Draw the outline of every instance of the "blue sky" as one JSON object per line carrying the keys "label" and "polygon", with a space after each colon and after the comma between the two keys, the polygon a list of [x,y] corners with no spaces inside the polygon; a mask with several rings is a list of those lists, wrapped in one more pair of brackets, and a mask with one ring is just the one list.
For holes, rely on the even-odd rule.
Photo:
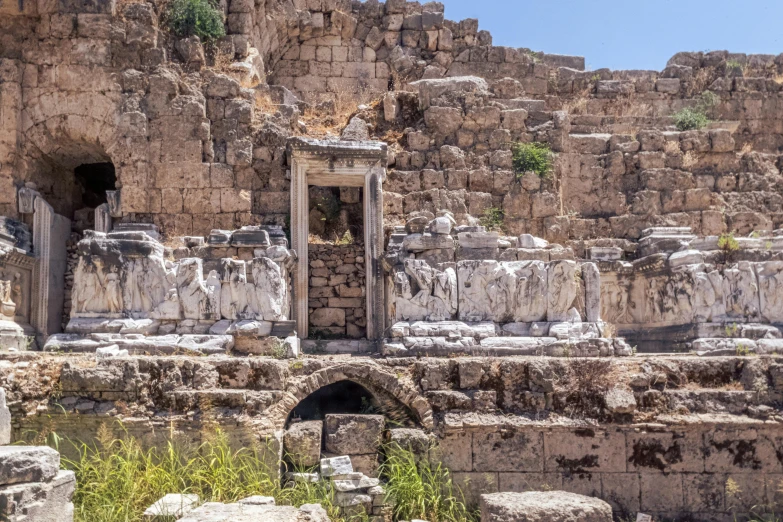
{"label": "blue sky", "polygon": [[537,51],[585,56],[588,68],[635,69],[661,70],[672,55],[680,51],[701,51],[726,49],[732,52],[774,54],[783,53],[783,0],[566,0],[440,0],[445,4],[446,18],[457,21],[467,18],[479,18],[480,28],[492,32],[494,45],[530,48]]}

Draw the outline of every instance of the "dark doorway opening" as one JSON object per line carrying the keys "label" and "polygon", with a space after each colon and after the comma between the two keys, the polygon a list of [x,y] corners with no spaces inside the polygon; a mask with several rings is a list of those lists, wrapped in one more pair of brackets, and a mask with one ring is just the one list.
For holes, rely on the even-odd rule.
{"label": "dark doorway opening", "polygon": [[83,164],[77,167],[74,171],[76,182],[78,187],[81,191],[81,207],[95,208],[102,204],[107,202],[106,191],[116,190],[116,178],[115,167],[111,162],[99,163]]}
{"label": "dark doorway opening", "polygon": [[116,176],[114,164],[108,162],[80,164],[74,170],[73,204],[72,227],[74,231],[81,232],[87,229],[94,229],[95,225],[94,214],[95,208],[107,202],[106,191],[116,190]]}
{"label": "dark doorway opening", "polygon": [[366,388],[352,381],[344,380],[326,386],[315,391],[298,404],[290,414],[288,421],[297,420],[323,420],[326,414],[355,414],[370,413],[373,409],[374,397]]}

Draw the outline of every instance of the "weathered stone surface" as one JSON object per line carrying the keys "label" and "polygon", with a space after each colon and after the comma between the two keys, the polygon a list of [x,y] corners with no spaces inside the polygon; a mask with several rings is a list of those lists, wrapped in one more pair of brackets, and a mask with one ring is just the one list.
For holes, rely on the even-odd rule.
{"label": "weathered stone surface", "polygon": [[323,422],[319,421],[304,421],[293,424],[286,430],[284,438],[284,447],[286,452],[297,466],[306,468],[318,465],[320,461],[321,447],[321,442],[323,434]]}
{"label": "weathered stone surface", "polygon": [[548,492],[504,493],[485,494],[481,496],[481,512],[482,522],[612,522],[612,510],[610,505],[598,499],[561,491]]}
{"label": "weathered stone surface", "polygon": [[74,518],[74,506],[71,501],[73,496],[76,484],[74,472],[62,470],[57,472],[50,480],[43,482],[24,483],[4,486],[0,489],[0,517],[11,522],[25,522],[29,521],[42,522],[72,522]]}
{"label": "weathered stone surface", "polygon": [[146,509],[143,515],[144,519],[154,521],[168,517],[173,517],[180,518],[190,512],[198,505],[199,499],[198,495],[190,494],[167,494]]}
{"label": "weathered stone surface", "polygon": [[43,446],[38,447],[32,446],[2,446],[0,450],[0,485],[6,485],[29,482],[46,482],[54,478],[59,469],[60,459],[59,453],[51,448]]}
{"label": "weathered stone surface", "polygon": [[381,441],[382,433],[385,426],[385,418],[380,415],[351,415],[347,414],[339,415],[330,414],[325,416],[325,447],[328,452],[340,454],[359,455],[376,453]]}
{"label": "weathered stone surface", "polygon": [[330,477],[336,475],[344,475],[353,473],[353,468],[350,457],[346,456],[341,456],[339,457],[334,457],[321,459],[320,467],[321,473],[324,477]]}
{"label": "weathered stone surface", "polygon": [[253,522],[260,520],[271,522],[329,522],[330,520],[325,510],[319,505],[304,505],[299,508],[288,506],[276,506],[247,504],[240,502],[233,504],[227,504],[208,502],[192,511],[185,517],[180,519],[180,522]]}

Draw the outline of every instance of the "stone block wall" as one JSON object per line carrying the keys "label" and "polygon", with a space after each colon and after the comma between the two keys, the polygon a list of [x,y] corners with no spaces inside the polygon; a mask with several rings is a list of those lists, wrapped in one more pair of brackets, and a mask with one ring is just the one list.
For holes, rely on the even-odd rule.
{"label": "stone block wall", "polygon": [[318,244],[308,244],[309,254],[310,278],[309,289],[309,305],[310,337],[338,337],[361,338],[366,337],[366,295],[364,246],[360,244],[344,245]]}
{"label": "stone block wall", "polygon": [[[200,416],[191,414],[207,405],[228,426],[232,441],[243,446],[281,429],[273,443],[277,448],[267,458],[281,458],[280,438],[288,414],[303,399],[321,387],[348,378],[387,400],[395,398],[412,411],[411,421],[439,437],[438,457],[451,469],[455,483],[464,488],[469,501],[484,492],[550,488],[597,496],[610,503],[618,515],[643,512],[670,519],[690,516],[692,520],[728,522],[752,509],[767,511],[780,504],[779,490],[783,467],[778,456],[783,450],[783,431],[773,405],[781,400],[782,367],[777,357],[653,357],[630,360],[592,360],[521,358],[471,358],[402,360],[305,358],[300,366],[272,358],[142,357],[101,360],[75,356],[7,362],[0,366],[0,381],[8,387],[16,438],[49,429],[65,436],[89,439],[113,416],[126,416],[126,429],[151,444],[160,443],[167,430],[152,430],[152,426],[176,425],[178,430],[198,441]],[[339,435],[327,440],[326,452],[369,455],[346,423],[326,430]],[[564,422],[561,416],[585,418]]]}
{"label": "stone block wall", "polygon": [[762,423],[742,424],[713,422],[702,418],[700,424],[684,427],[653,425],[632,427],[606,425],[580,428],[510,425],[499,418],[487,416],[478,425],[454,415],[441,440],[444,464],[452,470],[455,483],[465,488],[469,499],[474,500],[482,493],[505,491],[520,492],[547,489],[561,490],[600,498],[611,504],[615,514],[631,516],[638,512],[648,513],[657,519],[676,519],[686,514],[696,521],[731,521],[734,515],[754,510],[765,511],[779,502],[779,487],[783,477],[781,465],[775,454],[781,443],[779,430],[766,430]]}

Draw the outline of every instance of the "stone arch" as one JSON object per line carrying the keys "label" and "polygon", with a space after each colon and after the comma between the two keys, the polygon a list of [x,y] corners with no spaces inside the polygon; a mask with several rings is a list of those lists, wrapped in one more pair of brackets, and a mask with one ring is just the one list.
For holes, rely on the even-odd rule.
{"label": "stone arch", "polygon": [[403,382],[395,375],[372,364],[357,364],[345,363],[319,370],[289,385],[276,405],[269,409],[265,414],[271,421],[277,429],[284,429],[288,416],[299,403],[315,391],[326,386],[345,380],[352,381],[365,387],[370,391],[377,390],[392,396],[408,408],[416,417],[416,421],[423,427],[431,430],[434,426],[433,412],[427,400],[411,385]]}
{"label": "stone arch", "polygon": [[111,163],[116,167],[117,187],[121,186],[120,177],[122,154],[118,147],[119,125],[119,92],[85,92],[50,92],[42,94],[29,100],[22,112],[23,127],[21,134],[23,164],[19,170],[21,177],[16,183],[34,182],[43,196],[54,207],[55,211],[70,218],[74,208],[70,208],[69,199],[73,199],[74,169],[80,165],[98,163]]}

